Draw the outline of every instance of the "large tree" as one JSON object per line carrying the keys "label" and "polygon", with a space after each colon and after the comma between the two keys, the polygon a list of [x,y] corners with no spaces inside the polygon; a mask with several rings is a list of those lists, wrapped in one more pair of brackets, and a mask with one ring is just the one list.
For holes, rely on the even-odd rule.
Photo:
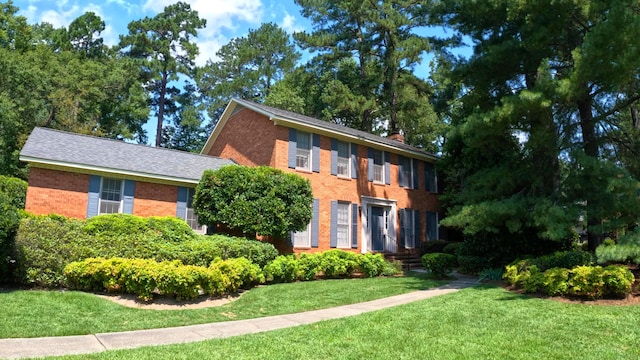
{"label": "large tree", "polygon": [[188,77],[193,76],[195,58],[198,53],[198,48],[193,39],[197,34],[197,30],[204,28],[206,24],[206,20],[200,18],[197,11],[191,9],[190,4],[180,2],[165,7],[164,11],[151,18],[147,17],[131,22],[128,26],[129,34],[120,37],[120,48],[125,55],[140,61],[142,77],[148,82],[147,87],[153,97],[153,103],[157,117],[156,139],[155,143],[157,147],[162,146],[162,131],[166,107],[167,91],[170,86],[170,82],[178,80],[180,75]]}
{"label": "large tree", "polygon": [[219,60],[210,60],[203,68],[199,69],[198,86],[203,95],[211,118],[217,119],[230,99],[235,97],[262,102],[268,96],[272,86],[294,68],[300,56],[291,41],[290,37],[283,29],[272,23],[264,23],[259,28],[250,30],[247,36],[233,39],[216,53]]}
{"label": "large tree", "polygon": [[[473,41],[474,54],[455,63],[452,78],[459,82],[461,99],[450,113],[453,128],[448,137],[441,169],[447,175],[448,195],[443,198],[450,209],[449,217],[443,223],[461,228],[472,238],[482,238],[486,249],[493,244],[524,244],[523,239],[560,241],[568,236],[580,213],[586,215],[590,248],[595,250],[604,232],[623,229],[640,209],[637,196],[627,196],[637,182],[615,159],[603,156],[610,150],[619,146],[608,141],[607,134],[613,134],[624,125],[620,112],[630,113],[638,94],[629,90],[636,81],[640,67],[640,49],[623,49],[630,36],[637,36],[640,24],[638,1],[526,1],[502,0],[470,4],[465,1],[443,1],[442,18],[455,29]],[[528,251],[532,248],[521,247],[519,251]],[[615,200],[624,194],[625,201]]]}
{"label": "large tree", "polygon": [[[412,74],[415,66],[421,63],[422,57],[430,48],[429,39],[419,31],[428,25],[430,3],[410,0],[396,1],[359,1],[343,0],[337,1],[295,0],[302,8],[302,14],[313,22],[313,31],[293,34],[299,45],[313,52],[318,52],[316,61],[323,63],[325,68],[336,69],[327,83],[328,89],[323,95],[323,99],[337,115],[357,114],[338,120],[350,126],[369,132],[377,132],[376,125],[383,124],[382,131],[388,134],[403,131],[412,145],[431,146],[438,134],[427,132],[436,128],[437,118],[430,107],[430,85]],[[352,76],[340,72],[348,69],[345,65],[351,67]]]}

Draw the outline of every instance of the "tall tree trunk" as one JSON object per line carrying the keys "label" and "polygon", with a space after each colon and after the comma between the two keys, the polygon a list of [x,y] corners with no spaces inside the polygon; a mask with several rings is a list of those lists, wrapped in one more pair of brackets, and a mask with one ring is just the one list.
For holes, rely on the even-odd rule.
{"label": "tall tree trunk", "polygon": [[166,71],[163,71],[162,75],[160,96],[158,106],[159,107],[158,112],[158,120],[156,132],[156,136],[155,147],[161,147],[162,139],[163,119],[167,82],[168,75]]}
{"label": "tall tree trunk", "polygon": [[[598,159],[599,152],[596,135],[595,127],[595,123],[592,112],[592,104],[593,100],[587,89],[580,99],[578,99],[577,104],[580,120],[583,142],[583,149],[586,156],[594,160]],[[601,224],[602,219],[599,218],[598,204],[593,191],[585,191],[585,198],[587,205],[587,218],[588,240],[588,247],[590,251],[595,251],[602,241],[602,236],[601,232],[598,228]],[[594,176],[591,172],[587,177]]]}

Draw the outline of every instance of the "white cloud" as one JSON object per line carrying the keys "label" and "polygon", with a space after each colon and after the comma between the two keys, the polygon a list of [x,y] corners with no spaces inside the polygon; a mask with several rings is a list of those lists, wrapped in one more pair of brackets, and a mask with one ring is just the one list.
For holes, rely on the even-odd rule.
{"label": "white cloud", "polygon": [[284,16],[279,26],[288,33],[299,32],[304,30],[304,28],[298,24],[296,24],[296,17],[292,15],[285,11]]}
{"label": "white cloud", "polygon": [[[237,27],[236,22],[244,22],[252,24],[259,24],[262,18],[263,6],[261,0],[239,0],[235,1],[223,0],[189,0],[185,2],[190,4],[192,9],[197,11],[200,17],[206,19],[207,23],[206,29],[200,32],[201,36],[208,37],[213,36],[223,28],[230,29],[234,29]],[[155,13],[162,12],[166,6],[175,3],[175,0],[147,0],[143,7],[143,10],[150,10]]]}
{"label": "white cloud", "polygon": [[49,23],[55,27],[65,27],[69,25],[78,15],[79,9],[77,6],[72,6],[69,10],[65,11],[59,10],[48,10],[43,12],[40,16],[40,22],[45,22]]}
{"label": "white cloud", "polygon": [[[262,0],[237,0],[233,1],[225,0],[186,0],[193,10],[197,11],[200,18],[206,19],[206,27],[198,31],[198,35],[196,42],[200,50],[200,54],[196,59],[196,64],[200,66],[205,64],[207,60],[217,61],[215,54],[221,47],[230,40],[221,33],[227,30],[233,32],[240,27],[245,27],[248,25],[258,25],[262,21],[263,11],[263,7]],[[166,6],[173,4],[176,0],[147,0],[142,8],[146,11],[150,11],[156,13],[162,12]]]}

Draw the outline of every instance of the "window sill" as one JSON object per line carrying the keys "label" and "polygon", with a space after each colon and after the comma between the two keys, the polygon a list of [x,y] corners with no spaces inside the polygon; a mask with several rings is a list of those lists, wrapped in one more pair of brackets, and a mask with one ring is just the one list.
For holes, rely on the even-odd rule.
{"label": "window sill", "polygon": [[296,168],[294,169],[298,172],[305,173],[309,173],[309,174],[313,173],[313,171],[309,169],[300,168]]}

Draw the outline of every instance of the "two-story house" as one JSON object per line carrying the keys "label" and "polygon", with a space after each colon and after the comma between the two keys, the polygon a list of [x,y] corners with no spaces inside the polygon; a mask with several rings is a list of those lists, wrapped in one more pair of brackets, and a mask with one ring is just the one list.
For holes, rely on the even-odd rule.
{"label": "two-story house", "polygon": [[438,239],[438,217],[437,182],[434,164],[437,156],[403,143],[402,136],[387,138],[324,121],[248,101],[235,99],[231,101],[216,125],[201,153],[222,158],[228,158],[239,164],[251,166],[266,165],[294,173],[309,179],[314,194],[313,219],[306,230],[291,235],[294,252],[324,251],[333,248],[352,249],[362,252],[397,252],[418,247],[421,241]]}
{"label": "two-story house", "polygon": [[422,241],[438,239],[438,216],[437,183],[434,163],[436,156],[403,143],[401,136],[387,138],[248,101],[235,99],[230,102],[199,155],[41,128],[35,128],[20,154],[20,159],[29,163],[30,171],[25,210],[37,214],[58,214],[75,218],[84,218],[107,213],[126,213],[143,216],[174,216],[184,219],[197,231],[205,231],[197,222],[191,204],[194,190],[204,170],[231,164],[240,164],[249,166],[266,165],[294,173],[309,179],[314,194],[313,217],[306,230],[290,234],[294,252],[312,252],[338,248],[361,252],[398,252],[418,248]]}

